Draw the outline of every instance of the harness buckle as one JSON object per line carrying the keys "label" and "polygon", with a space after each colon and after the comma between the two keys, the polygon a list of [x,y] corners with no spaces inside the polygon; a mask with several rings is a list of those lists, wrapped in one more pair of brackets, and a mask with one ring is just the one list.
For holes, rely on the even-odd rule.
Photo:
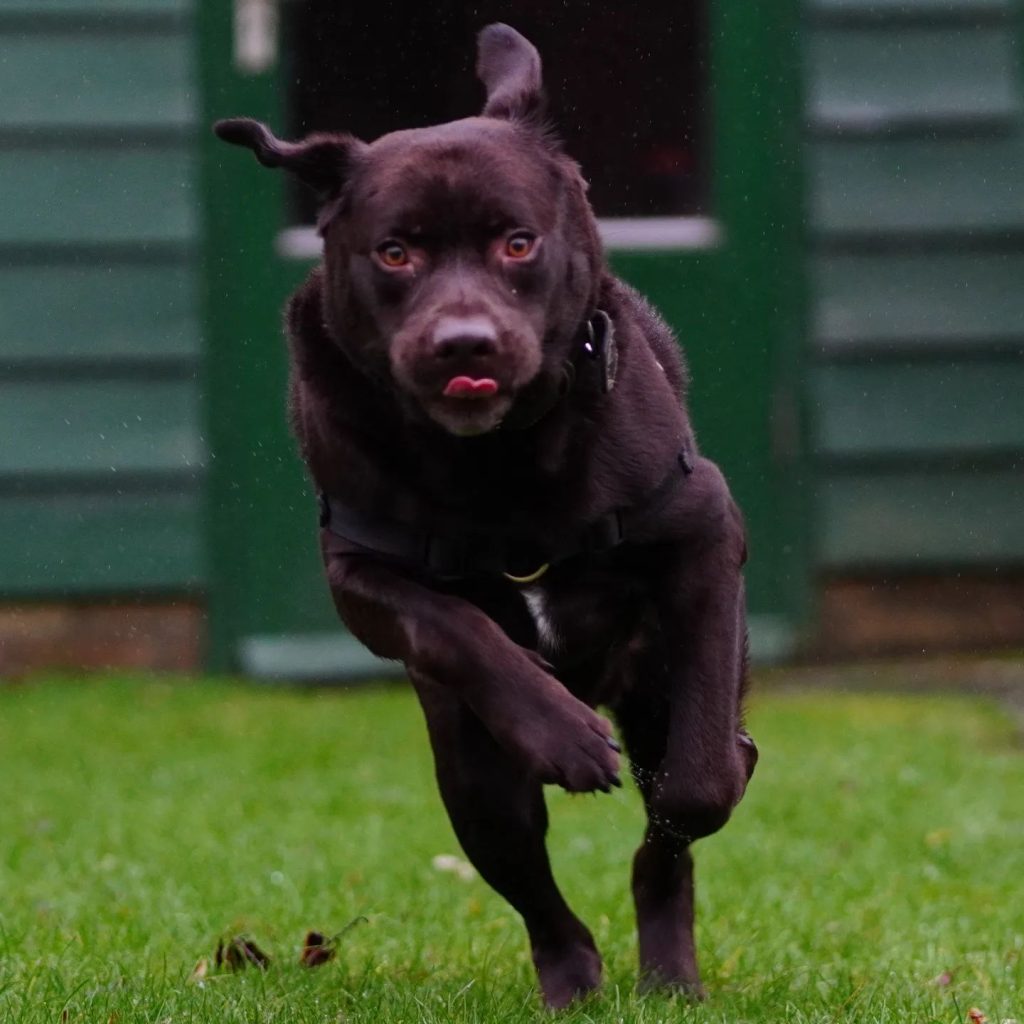
{"label": "harness buckle", "polygon": [[586,554],[598,554],[609,550],[624,542],[624,527],[622,515],[619,510],[614,510],[592,524],[588,530],[585,545]]}
{"label": "harness buckle", "polygon": [[470,564],[470,546],[463,540],[442,537],[434,534],[426,534],[423,539],[422,560],[426,567],[444,577],[455,577],[463,575],[473,568]]}

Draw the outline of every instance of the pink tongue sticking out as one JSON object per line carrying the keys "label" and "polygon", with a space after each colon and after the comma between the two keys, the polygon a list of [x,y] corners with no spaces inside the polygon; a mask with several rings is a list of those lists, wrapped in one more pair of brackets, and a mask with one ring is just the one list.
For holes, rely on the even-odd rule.
{"label": "pink tongue sticking out", "polygon": [[456,376],[449,380],[443,393],[445,397],[468,398],[483,398],[493,396],[498,390],[498,383],[492,378],[484,378],[476,379],[466,376]]}

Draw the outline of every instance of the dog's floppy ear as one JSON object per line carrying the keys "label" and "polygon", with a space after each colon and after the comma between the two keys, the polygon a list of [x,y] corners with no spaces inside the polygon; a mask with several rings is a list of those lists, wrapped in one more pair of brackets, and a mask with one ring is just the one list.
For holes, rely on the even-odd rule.
{"label": "dog's floppy ear", "polygon": [[486,88],[487,98],[483,112],[484,116],[512,119],[529,118],[540,113],[544,102],[542,86],[540,57],[535,47],[517,31],[504,23],[495,23],[483,28],[478,37],[478,52],[476,72]]}
{"label": "dog's floppy ear", "polygon": [[260,163],[266,167],[286,169],[318,192],[322,198],[327,198],[339,191],[347,179],[355,151],[364,145],[352,136],[344,134],[315,133],[298,142],[286,142],[279,139],[264,125],[250,118],[235,118],[215,122],[214,133],[224,141],[251,149]]}

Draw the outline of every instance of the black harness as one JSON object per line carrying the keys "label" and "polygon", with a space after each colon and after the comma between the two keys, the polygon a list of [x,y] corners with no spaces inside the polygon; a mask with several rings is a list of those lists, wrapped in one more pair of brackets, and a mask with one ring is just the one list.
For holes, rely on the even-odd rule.
{"label": "black harness", "polygon": [[[362,512],[323,492],[318,493],[320,527],[366,550],[416,567],[441,579],[459,579],[473,576],[501,574],[514,582],[526,585],[540,578],[549,567],[581,556],[596,556],[620,545],[630,538],[633,524],[648,513],[670,494],[678,482],[693,471],[693,456],[685,443],[666,475],[653,490],[632,508],[614,510],[587,524],[580,532],[542,550],[531,537],[512,531],[490,530],[467,530],[455,535],[422,530],[408,524]],[[598,371],[598,386],[605,395],[613,389],[619,362],[612,321],[605,311],[599,310],[585,323],[582,333],[582,364]],[[573,385],[577,376],[574,363],[566,362],[566,384],[552,402],[530,421],[530,425],[539,421]]]}

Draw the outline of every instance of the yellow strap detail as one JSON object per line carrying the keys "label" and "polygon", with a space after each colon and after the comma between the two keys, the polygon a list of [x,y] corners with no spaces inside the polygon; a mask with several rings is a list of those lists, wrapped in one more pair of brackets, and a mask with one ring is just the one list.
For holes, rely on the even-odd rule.
{"label": "yellow strap detail", "polygon": [[506,572],[502,575],[507,579],[517,584],[524,585],[532,583],[538,580],[547,572],[550,567],[550,563],[543,563],[537,570],[530,574],[525,576],[516,576]]}

